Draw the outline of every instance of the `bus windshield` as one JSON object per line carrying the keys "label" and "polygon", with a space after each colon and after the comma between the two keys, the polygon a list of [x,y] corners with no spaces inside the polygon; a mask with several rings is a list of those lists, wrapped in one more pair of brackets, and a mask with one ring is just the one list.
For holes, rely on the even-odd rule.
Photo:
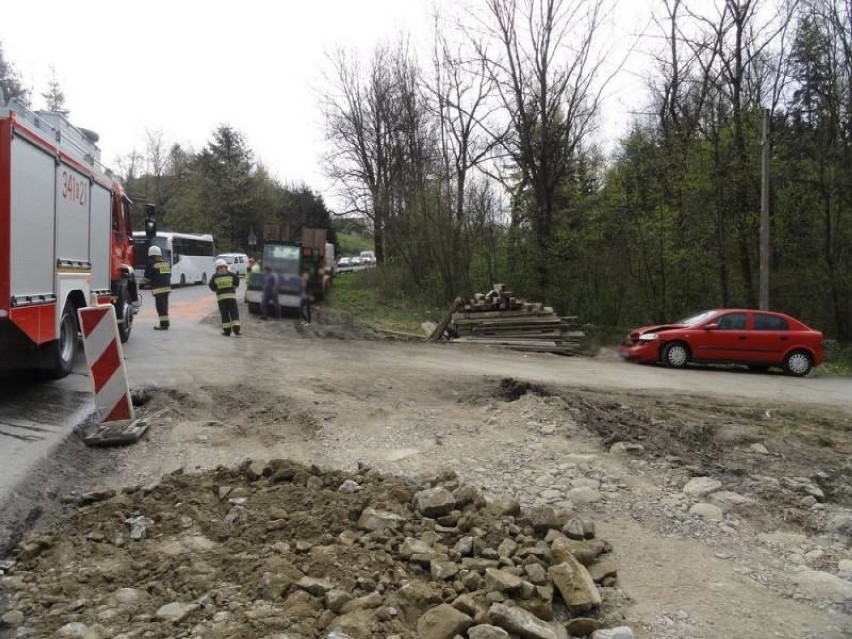
{"label": "bus windshield", "polygon": [[[148,264],[148,250],[152,243],[147,237],[133,237],[135,268],[139,268],[144,269]],[[170,244],[168,238],[158,236],[153,239],[153,245],[161,249],[163,257],[171,264],[171,253]]]}

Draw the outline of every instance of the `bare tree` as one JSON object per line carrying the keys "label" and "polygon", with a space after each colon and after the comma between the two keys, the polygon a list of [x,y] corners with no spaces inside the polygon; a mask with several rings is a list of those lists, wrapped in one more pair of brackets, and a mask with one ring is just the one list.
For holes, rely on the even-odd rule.
{"label": "bare tree", "polygon": [[454,48],[443,35],[436,18],[435,42],[432,54],[432,75],[423,85],[434,130],[435,161],[432,188],[436,195],[429,206],[424,209],[428,216],[427,232],[431,235],[429,243],[433,261],[440,274],[446,298],[452,298],[462,290],[470,290],[471,284],[469,274],[473,253],[483,238],[485,224],[492,220],[481,213],[492,209],[481,205],[491,201],[481,195],[487,191],[485,183],[475,183],[477,176],[472,174],[490,159],[499,141],[486,127],[496,108],[493,101],[494,83],[487,71],[484,60],[475,56],[467,56],[461,47]]}
{"label": "bare tree", "polygon": [[596,49],[598,31],[609,10],[602,0],[485,0],[490,16],[484,24],[486,39],[478,48],[488,74],[495,84],[499,100],[510,123],[508,134],[501,138],[501,146],[507,158],[517,170],[519,183],[516,193],[528,192],[532,202],[529,220],[536,244],[534,268],[539,289],[545,293],[550,287],[550,259],[557,194],[563,181],[571,174],[573,161],[593,129],[607,79],[602,76],[602,52]]}
{"label": "bare tree", "polygon": [[664,79],[657,91],[662,130],[668,134],[673,128],[685,144],[697,134],[713,145],[715,192],[707,211],[715,215],[716,256],[722,303],[728,306],[733,300],[732,281],[734,272],[739,272],[743,304],[756,305],[757,299],[754,275],[756,260],[759,195],[756,140],[764,105],[775,105],[783,90],[783,44],[799,0],[780,0],[771,6],[764,0],[726,0],[704,13],[682,0],[665,0],[668,58],[662,66]]}
{"label": "bare tree", "polygon": [[368,69],[363,70],[357,59],[341,51],[332,57],[333,77],[330,78],[336,93],[325,95],[324,110],[327,137],[333,148],[327,158],[330,175],[342,189],[352,212],[357,212],[370,220],[374,236],[377,260],[382,263],[386,256],[385,235],[392,216],[393,192],[404,168],[396,151],[397,133],[401,125],[398,94],[399,90],[393,67],[393,53],[389,46],[380,46],[375,50]]}
{"label": "bare tree", "polygon": [[148,198],[154,202],[158,209],[162,209],[164,204],[164,196],[167,162],[168,164],[168,150],[161,131],[146,130],[146,154],[145,158],[147,169],[145,174],[146,194]]}
{"label": "bare tree", "polygon": [[[134,149],[126,155],[117,158],[116,162],[121,182],[128,185],[141,175],[144,170],[144,161],[143,156]],[[131,197],[137,197],[143,194],[131,194]]]}

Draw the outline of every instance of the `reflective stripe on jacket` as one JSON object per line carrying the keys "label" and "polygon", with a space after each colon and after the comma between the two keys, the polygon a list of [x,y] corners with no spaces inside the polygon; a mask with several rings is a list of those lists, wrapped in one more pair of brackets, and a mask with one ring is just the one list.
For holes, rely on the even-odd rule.
{"label": "reflective stripe on jacket", "polygon": [[169,263],[163,259],[160,259],[148,265],[145,271],[144,277],[150,283],[152,295],[158,295],[170,293],[171,287],[171,269]]}
{"label": "reflective stripe on jacket", "polygon": [[217,274],[212,277],[209,283],[209,288],[216,293],[217,301],[221,301],[229,299],[236,299],[236,289],[239,284],[239,276],[231,272],[227,272],[222,274]]}

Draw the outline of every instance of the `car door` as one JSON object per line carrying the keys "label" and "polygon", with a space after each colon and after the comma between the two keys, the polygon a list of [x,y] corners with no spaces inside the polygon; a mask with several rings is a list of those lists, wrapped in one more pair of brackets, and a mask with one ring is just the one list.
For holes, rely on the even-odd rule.
{"label": "car door", "polygon": [[755,363],[774,364],[779,364],[790,343],[790,338],[788,322],[783,318],[767,313],[753,312],[752,317],[752,330],[749,338],[751,361]]}
{"label": "car door", "polygon": [[747,314],[743,312],[733,312],[720,315],[712,322],[713,327],[709,329],[706,342],[707,346],[704,350],[704,358],[719,361],[730,361],[734,362],[747,361],[750,346],[749,341],[749,332],[747,328]]}

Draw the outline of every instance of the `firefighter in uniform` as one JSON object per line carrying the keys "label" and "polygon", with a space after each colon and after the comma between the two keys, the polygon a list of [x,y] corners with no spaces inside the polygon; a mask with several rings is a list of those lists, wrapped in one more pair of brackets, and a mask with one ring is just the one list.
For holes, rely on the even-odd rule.
{"label": "firefighter in uniform", "polygon": [[235,335],[240,335],[240,324],[236,293],[236,289],[239,285],[239,277],[236,273],[230,272],[226,260],[219,259],[215,261],[216,273],[209,282],[209,287],[217,296],[217,300],[222,320],[223,335],[230,336],[232,330]]}
{"label": "firefighter in uniform", "polygon": [[155,330],[168,330],[169,326],[168,304],[171,287],[171,271],[170,264],[163,259],[161,249],[155,245],[148,248],[149,264],[146,269],[144,275],[145,280],[149,283],[155,300],[155,305],[159,318],[159,325],[154,327]]}

